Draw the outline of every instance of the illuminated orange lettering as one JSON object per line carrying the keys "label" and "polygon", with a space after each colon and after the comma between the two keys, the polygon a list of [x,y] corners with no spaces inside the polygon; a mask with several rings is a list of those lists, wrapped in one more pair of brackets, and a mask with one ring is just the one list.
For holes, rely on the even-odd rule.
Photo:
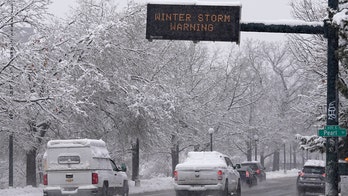
{"label": "illuminated orange lettering", "polygon": [[198,20],[199,22],[203,22],[204,18],[203,20],[203,14],[199,14],[198,16]]}
{"label": "illuminated orange lettering", "polygon": [[182,31],[183,29],[183,27],[181,23],[178,23],[177,25],[177,29],[178,31]]}
{"label": "illuminated orange lettering", "polygon": [[163,16],[163,21],[172,21],[172,15],[170,14],[165,14],[165,20],[164,18]]}
{"label": "illuminated orange lettering", "polygon": [[185,14],[179,14],[179,21],[184,21],[185,20],[184,17],[185,19]]}
{"label": "illuminated orange lettering", "polygon": [[176,23],[170,23],[170,29],[171,31],[175,31],[176,29]]}
{"label": "illuminated orange lettering", "polygon": [[189,31],[189,24],[185,23],[184,23],[183,27],[183,31]]}
{"label": "illuminated orange lettering", "polygon": [[211,15],[211,20],[212,22],[216,22],[217,20],[217,15]]}
{"label": "illuminated orange lettering", "polygon": [[229,15],[225,15],[225,17],[223,18],[225,18],[224,22],[231,22],[231,16]]}
{"label": "illuminated orange lettering", "polygon": [[179,13],[175,13],[171,14],[174,16],[174,21],[177,21],[178,19],[177,20],[178,14]]}
{"label": "illuminated orange lettering", "polygon": [[209,21],[209,17],[210,15],[209,14],[205,14],[205,21]]}
{"label": "illuminated orange lettering", "polygon": [[160,20],[161,20],[161,14],[160,13],[156,13],[155,16],[155,21]]}
{"label": "illuminated orange lettering", "polygon": [[211,24],[209,24],[208,27],[208,31],[210,31],[210,32],[214,30],[214,26]]}
{"label": "illuminated orange lettering", "polygon": [[190,14],[186,14],[186,21],[191,21],[191,15]]}
{"label": "illuminated orange lettering", "polygon": [[223,17],[224,19],[223,15],[218,15],[218,22],[224,22]]}
{"label": "illuminated orange lettering", "polygon": [[208,29],[208,25],[206,24],[202,24],[201,27],[202,32],[203,31],[207,31]]}

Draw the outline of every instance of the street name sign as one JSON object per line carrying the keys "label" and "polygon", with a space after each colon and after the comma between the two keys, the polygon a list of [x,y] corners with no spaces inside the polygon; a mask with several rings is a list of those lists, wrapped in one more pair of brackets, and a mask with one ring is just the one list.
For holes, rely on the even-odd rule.
{"label": "street name sign", "polygon": [[156,4],[148,3],[147,9],[146,39],[152,40],[155,39],[178,40],[207,41],[230,41],[239,43],[240,33],[240,27],[241,5],[197,5],[190,4],[186,5],[172,4]]}
{"label": "street name sign", "polygon": [[326,128],[318,130],[318,136],[325,137],[344,137],[348,134],[347,133],[346,129],[340,128],[339,125],[330,125],[326,126],[324,127]]}

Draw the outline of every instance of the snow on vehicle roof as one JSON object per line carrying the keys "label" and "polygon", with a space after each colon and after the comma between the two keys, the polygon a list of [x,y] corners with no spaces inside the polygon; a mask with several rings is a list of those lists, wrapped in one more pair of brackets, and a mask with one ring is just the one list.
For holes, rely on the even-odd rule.
{"label": "snow on vehicle roof", "polygon": [[89,146],[102,147],[106,147],[106,145],[104,141],[103,140],[87,139],[70,139],[68,140],[51,140],[47,143],[47,147],[50,148],[54,148],[71,147],[80,147]]}
{"label": "snow on vehicle roof", "polygon": [[51,140],[47,143],[47,147],[48,149],[57,148],[73,148],[86,147],[90,147],[92,151],[93,157],[110,158],[110,156],[105,143],[103,140],[87,139],[71,139],[67,140]]}
{"label": "snow on vehicle roof", "polygon": [[147,4],[158,4],[177,5],[198,5],[223,6],[241,6],[241,2],[237,1],[225,0],[219,0],[215,1],[209,0],[165,0],[167,1],[159,0],[148,0]]}
{"label": "snow on vehicle roof", "polygon": [[197,167],[208,167],[206,168],[213,167],[226,167],[226,163],[224,159],[224,155],[221,153],[214,151],[209,151],[207,152],[189,152],[188,155],[187,159],[182,163],[177,165],[176,168],[179,169],[183,169]]}
{"label": "snow on vehicle roof", "polygon": [[307,160],[304,165],[305,166],[312,166],[321,167],[325,167],[325,161],[321,160]]}

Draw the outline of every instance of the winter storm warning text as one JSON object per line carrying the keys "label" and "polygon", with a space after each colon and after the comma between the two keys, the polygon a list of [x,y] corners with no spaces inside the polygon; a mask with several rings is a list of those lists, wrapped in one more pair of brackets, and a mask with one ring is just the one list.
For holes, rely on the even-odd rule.
{"label": "winter storm warning text", "polygon": [[221,23],[231,23],[231,16],[227,14],[213,14],[201,13],[193,15],[194,14],[188,13],[155,13],[154,18],[155,16],[155,21],[164,22],[170,23],[169,24],[169,30],[172,31],[180,31],[197,32],[202,31],[209,32],[213,32],[216,27],[216,24]]}

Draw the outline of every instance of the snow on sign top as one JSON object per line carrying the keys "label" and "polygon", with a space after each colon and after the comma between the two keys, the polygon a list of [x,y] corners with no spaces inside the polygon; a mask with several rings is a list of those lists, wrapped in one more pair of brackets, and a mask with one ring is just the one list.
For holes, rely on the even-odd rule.
{"label": "snow on sign top", "polygon": [[326,166],[325,161],[321,160],[307,160],[304,165],[305,166],[311,166],[324,167]]}
{"label": "snow on sign top", "polygon": [[161,0],[163,1],[157,0],[148,0],[147,4],[159,4],[178,5],[193,5],[216,6],[240,6],[240,8],[242,4],[238,1],[224,0],[213,1],[211,0],[175,0],[177,1],[171,0]]}
{"label": "snow on sign top", "polygon": [[47,143],[47,147],[49,148],[53,148],[72,147],[84,147],[91,146],[98,147],[102,147],[106,148],[106,145],[104,141],[103,140],[87,139],[72,139],[68,140],[51,140]]}

